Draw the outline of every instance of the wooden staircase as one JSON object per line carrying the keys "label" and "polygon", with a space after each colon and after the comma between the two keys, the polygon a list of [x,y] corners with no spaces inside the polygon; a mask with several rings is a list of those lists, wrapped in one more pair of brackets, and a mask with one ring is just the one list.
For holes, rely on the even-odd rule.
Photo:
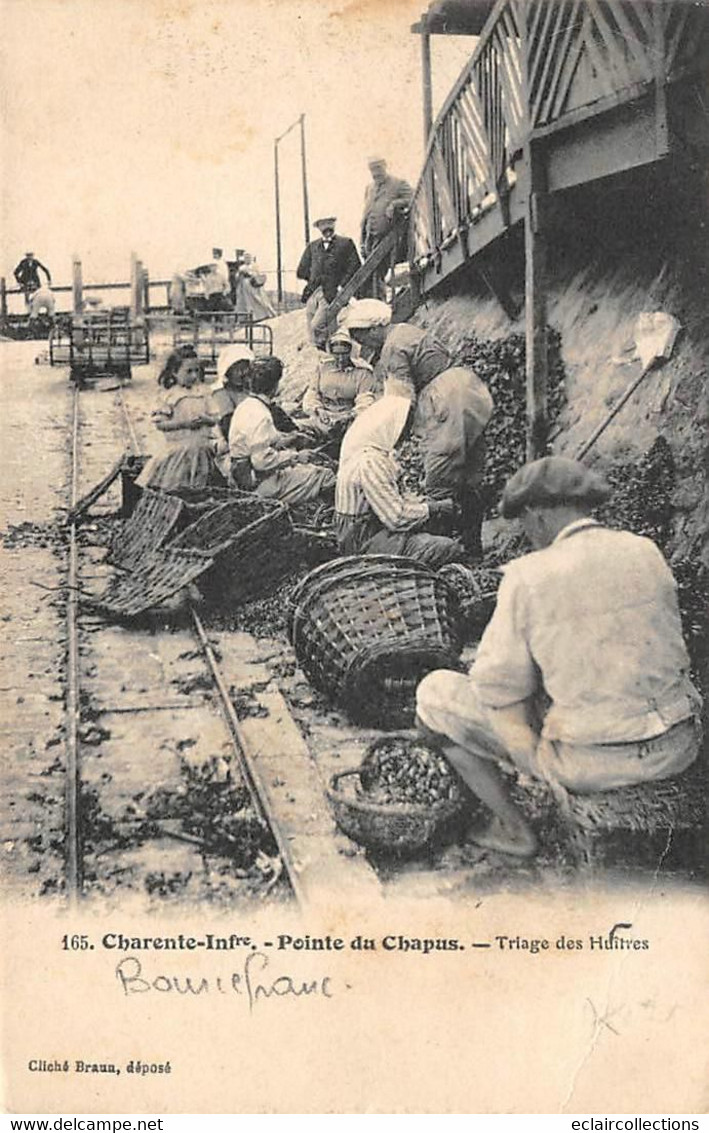
{"label": "wooden staircase", "polygon": [[337,327],[337,315],[347,303],[371,281],[375,272],[381,265],[385,259],[393,254],[399,242],[400,232],[398,226],[391,230],[381,242],[374,249],[330,304],[327,313],[327,331],[329,336]]}

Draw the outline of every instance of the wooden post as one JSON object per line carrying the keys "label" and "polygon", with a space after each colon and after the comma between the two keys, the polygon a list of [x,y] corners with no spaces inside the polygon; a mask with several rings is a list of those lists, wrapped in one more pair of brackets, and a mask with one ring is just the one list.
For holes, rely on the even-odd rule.
{"label": "wooden post", "polygon": [[142,275],[142,309],[145,314],[149,313],[150,307],[150,303],[149,286],[150,288],[149,272],[147,268],[143,268]]}
{"label": "wooden post", "polygon": [[663,6],[658,4],[652,6],[654,76],[655,84],[655,135],[657,160],[667,157],[670,151],[667,106],[666,77],[665,73],[666,63],[666,30],[665,26],[666,14]]}
{"label": "wooden post", "polygon": [[527,420],[526,455],[529,461],[545,454],[548,428],[547,413],[547,386],[548,364],[546,327],[547,321],[547,209],[548,201],[545,154],[542,141],[532,139],[533,125],[530,102],[529,65],[529,21],[532,15],[532,5],[527,1],[521,8],[523,95],[526,123],[523,150],[527,176],[527,188],[524,223],[525,259],[526,400]]}
{"label": "wooden post", "polygon": [[538,159],[532,146],[526,146],[530,181],[525,217],[525,298],[527,434],[527,459],[531,460],[544,455],[547,438],[547,385],[548,363],[546,326],[547,322],[547,239],[545,230],[546,193],[534,188],[537,179],[534,174]]}
{"label": "wooden post", "polygon": [[135,253],[131,253],[131,273],[130,280],[131,284],[130,293],[130,314],[132,319],[138,318],[142,311],[142,263],[137,257]]}
{"label": "wooden post", "polygon": [[81,261],[78,256],[74,256],[72,262],[72,308],[74,316],[82,314],[83,309],[83,288],[82,265]]}
{"label": "wooden post", "polygon": [[130,273],[129,278],[130,284],[129,297],[130,315],[131,319],[135,318],[137,313],[137,266],[138,262],[136,253],[131,251],[130,264]]}
{"label": "wooden post", "polygon": [[300,119],[301,159],[302,185],[304,218],[304,238],[306,247],[310,239],[309,202],[307,176],[305,125],[305,114],[301,114]]}
{"label": "wooden post", "polygon": [[427,16],[425,12],[421,17],[421,51],[423,95],[422,99],[423,109],[424,153],[428,144],[433,122],[432,86],[431,39],[427,24]]}
{"label": "wooden post", "polygon": [[4,276],[0,278],[0,320],[6,323],[8,314],[6,278]]}

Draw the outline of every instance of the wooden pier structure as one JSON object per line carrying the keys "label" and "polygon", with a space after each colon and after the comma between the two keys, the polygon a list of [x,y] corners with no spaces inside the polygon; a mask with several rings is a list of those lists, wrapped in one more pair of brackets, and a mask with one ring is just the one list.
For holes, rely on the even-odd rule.
{"label": "wooden pier structure", "polygon": [[[425,160],[412,203],[409,224],[409,258],[418,297],[426,297],[470,268],[477,271],[511,316],[518,313],[518,305],[504,284],[504,237],[513,229],[523,228],[527,351],[528,454],[537,456],[544,448],[546,436],[546,342],[547,244],[554,231],[555,200],[566,191],[662,163],[682,163],[688,150],[709,150],[709,8],[678,0],[443,0],[437,0],[411,29],[422,37]],[[477,45],[435,120],[431,121],[431,35],[478,35]]]}

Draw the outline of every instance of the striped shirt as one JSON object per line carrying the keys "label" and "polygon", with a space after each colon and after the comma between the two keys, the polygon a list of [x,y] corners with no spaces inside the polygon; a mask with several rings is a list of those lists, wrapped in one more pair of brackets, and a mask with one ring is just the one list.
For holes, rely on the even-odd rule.
{"label": "striped shirt", "polygon": [[340,468],[337,481],[335,507],[340,515],[359,516],[371,509],[386,528],[395,531],[411,530],[423,525],[429,517],[428,505],[425,500],[415,497],[402,496],[397,484],[399,467],[394,457],[386,452],[373,448],[363,450],[357,459]]}

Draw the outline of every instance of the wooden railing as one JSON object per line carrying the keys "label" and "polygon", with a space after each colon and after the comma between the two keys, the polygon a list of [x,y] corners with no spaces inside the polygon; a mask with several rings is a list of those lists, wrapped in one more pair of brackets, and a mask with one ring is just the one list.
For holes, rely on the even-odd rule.
{"label": "wooden railing", "polygon": [[366,290],[377,273],[381,270],[381,266],[385,260],[389,260],[389,267],[393,266],[397,246],[401,240],[402,229],[396,224],[373,250],[329,305],[327,311],[327,328],[329,333],[336,329],[338,314],[353,296]]}
{"label": "wooden railing", "polygon": [[482,33],[475,52],[455,84],[431,131],[423,171],[415,192],[410,215],[409,254],[412,265],[421,268],[474,225],[489,210],[503,206],[516,177],[515,167],[527,139],[555,131],[581,117],[636,98],[652,84],[659,88],[698,67],[707,47],[707,14],[693,4],[667,0],[498,0]]}

